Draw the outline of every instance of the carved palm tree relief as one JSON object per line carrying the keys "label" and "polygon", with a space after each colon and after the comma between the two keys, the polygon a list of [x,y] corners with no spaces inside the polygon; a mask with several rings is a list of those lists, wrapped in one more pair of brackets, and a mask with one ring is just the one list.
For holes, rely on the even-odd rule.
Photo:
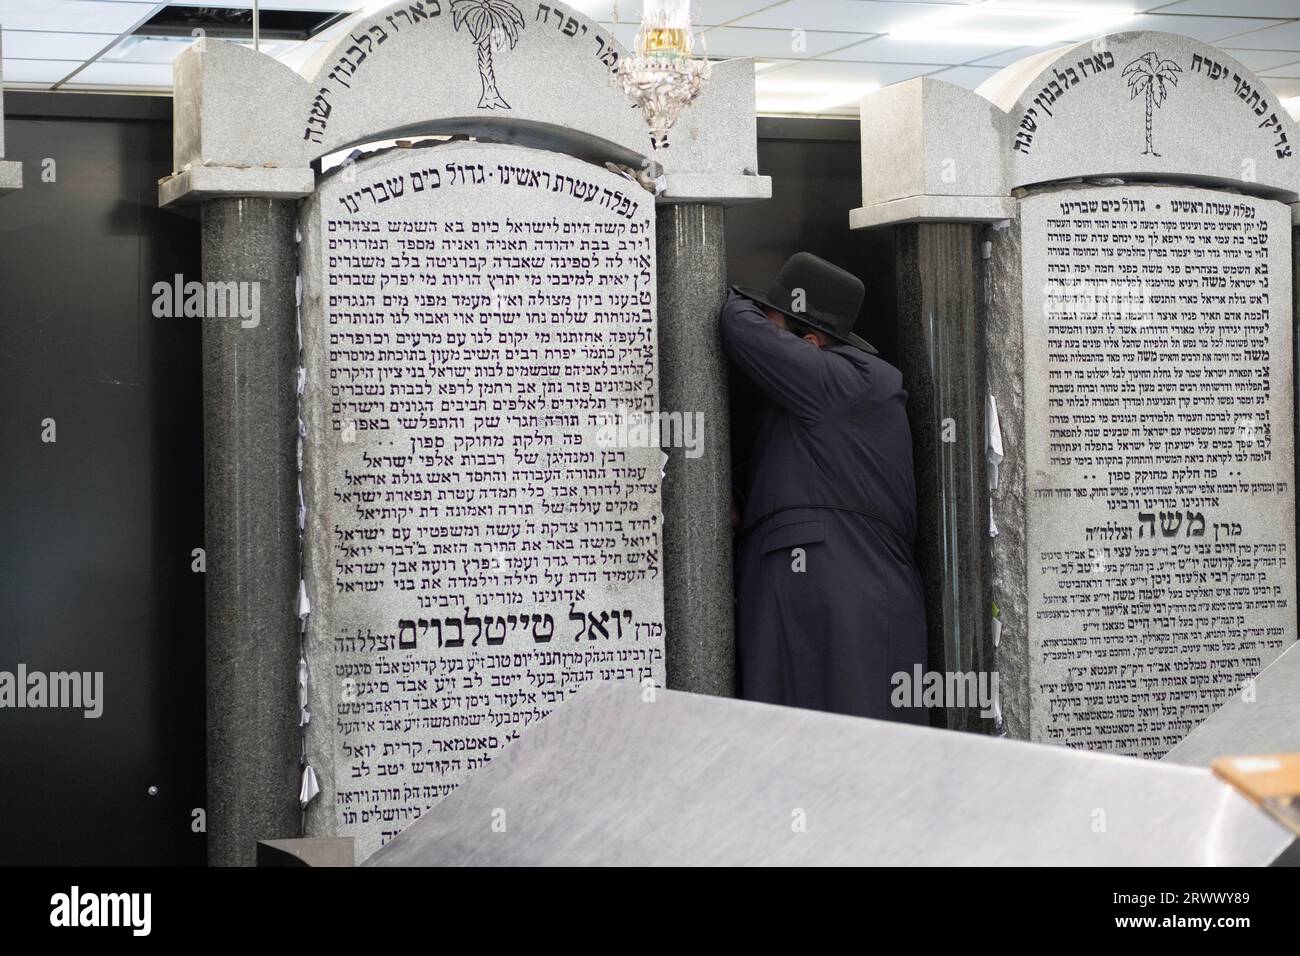
{"label": "carved palm tree relief", "polygon": [[1162,105],[1168,93],[1168,87],[1177,85],[1177,74],[1183,71],[1173,60],[1162,59],[1154,52],[1147,52],[1127,65],[1121,73],[1127,77],[1132,99],[1141,93],[1145,94],[1145,126],[1146,148],[1142,155],[1161,156],[1154,150],[1152,139],[1153,107],[1158,108]]}
{"label": "carved palm tree relief", "polygon": [[467,28],[477,48],[477,64],[480,76],[482,93],[478,105],[480,109],[511,108],[497,89],[493,60],[493,49],[500,50],[508,43],[513,50],[525,25],[524,17],[514,5],[506,0],[453,0],[451,7],[454,29],[459,30],[463,25]]}

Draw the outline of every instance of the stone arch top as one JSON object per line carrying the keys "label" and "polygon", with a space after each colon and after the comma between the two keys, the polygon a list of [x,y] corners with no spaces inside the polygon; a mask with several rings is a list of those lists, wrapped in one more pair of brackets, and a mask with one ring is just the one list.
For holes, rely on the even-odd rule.
{"label": "stone arch top", "polygon": [[1014,215],[1013,189],[1069,179],[1110,177],[1156,179],[1232,187],[1292,203],[1300,199],[1300,131],[1274,93],[1246,67],[1215,47],[1180,35],[1143,31],[1115,34],[1030,57],[1000,71],[973,92],[937,80],[921,78],[867,95],[862,104],[863,209],[853,211],[854,226],[929,219],[996,219]]}
{"label": "stone arch top", "polygon": [[748,190],[761,199],[771,192],[766,179],[757,175],[752,61],[719,63],[702,96],[684,113],[665,150],[654,151],[643,116],[610,79],[610,70],[627,51],[595,22],[559,3],[536,0],[400,0],[358,22],[299,73],[269,57],[234,43],[202,38],[178,57],[175,68],[174,173],[192,175],[163,189],[164,202],[194,194],[232,194],[230,170],[243,167],[282,171],[261,176],[284,187],[254,194],[302,194],[306,171],[324,155],[362,143],[419,133],[464,132],[638,166],[646,159],[655,160],[682,194],[720,188],[722,195]]}

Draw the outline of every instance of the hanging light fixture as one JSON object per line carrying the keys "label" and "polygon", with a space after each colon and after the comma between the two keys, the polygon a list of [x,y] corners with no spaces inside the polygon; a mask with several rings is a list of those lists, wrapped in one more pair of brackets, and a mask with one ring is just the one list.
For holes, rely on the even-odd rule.
{"label": "hanging light fixture", "polygon": [[[692,33],[690,17],[690,0],[643,0],[642,21],[635,38],[635,53],[620,59],[612,71],[613,78],[620,83],[625,93],[642,111],[649,127],[654,148],[660,149],[668,147],[668,134],[682,110],[698,96],[712,69],[707,58],[693,56],[695,39]],[[617,23],[617,4],[612,15]]]}

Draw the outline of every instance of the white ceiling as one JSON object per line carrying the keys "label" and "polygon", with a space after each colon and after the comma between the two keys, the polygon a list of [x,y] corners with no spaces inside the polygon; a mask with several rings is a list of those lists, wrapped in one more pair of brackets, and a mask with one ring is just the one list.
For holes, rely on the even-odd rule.
{"label": "white ceiling", "polygon": [[[1108,31],[1150,29],[1183,34],[1217,44],[1264,78],[1294,113],[1300,110],[1300,0],[690,0],[706,52],[711,57],[751,56],[757,58],[759,112],[855,116],[859,97],[870,88],[929,74],[973,89],[1004,65],[1039,51]],[[0,23],[3,27],[3,77],[6,88],[155,92],[171,91],[171,60],[189,40],[131,37],[133,30],[166,4],[153,0],[0,0]],[[569,5],[610,26],[625,44],[632,44],[642,0],[573,0]],[[297,69],[349,24],[345,21],[308,42],[265,42],[261,48]],[[262,0],[262,9],[375,10],[387,5],[389,0]],[[173,5],[250,7],[251,0],[172,0]]]}

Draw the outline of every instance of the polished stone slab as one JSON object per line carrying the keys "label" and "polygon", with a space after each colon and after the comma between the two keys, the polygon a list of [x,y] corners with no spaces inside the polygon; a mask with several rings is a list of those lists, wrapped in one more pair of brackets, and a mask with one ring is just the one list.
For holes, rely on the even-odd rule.
{"label": "polished stone slab", "polygon": [[1164,756],[1164,761],[1193,766],[1208,767],[1216,757],[1224,756],[1300,752],[1300,644],[1292,643],[1288,650],[1278,657],[1256,678],[1249,694],[1238,692]]}
{"label": "polished stone slab", "polygon": [[915,865],[1268,865],[1293,846],[1295,837],[1207,770],[762,704],[663,691],[648,702],[637,688],[602,685],[586,689],[520,738],[450,796],[366,861],[366,865]]}

